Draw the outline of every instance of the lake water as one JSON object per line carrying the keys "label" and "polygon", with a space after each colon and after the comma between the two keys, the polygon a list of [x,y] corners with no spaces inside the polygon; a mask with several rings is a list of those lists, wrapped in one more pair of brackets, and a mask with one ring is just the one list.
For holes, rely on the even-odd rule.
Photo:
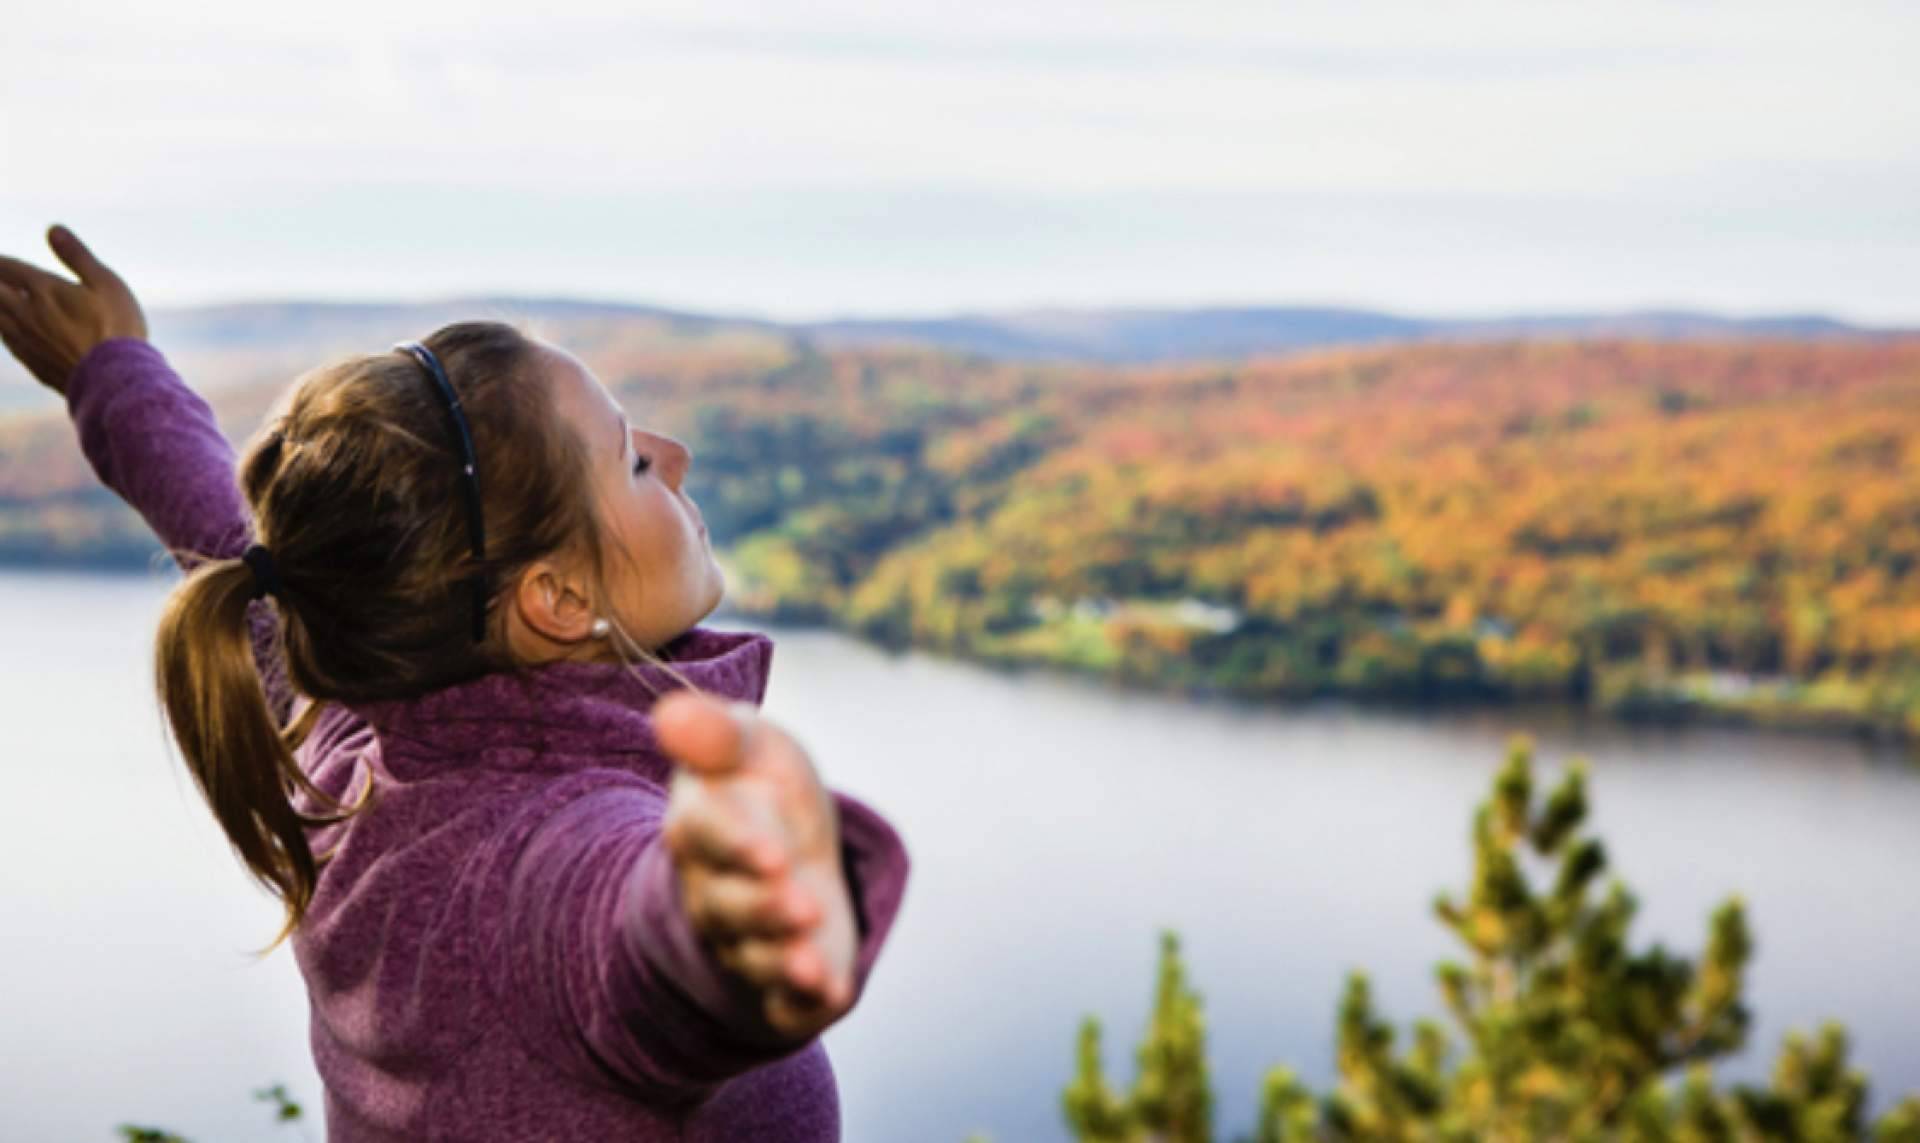
{"label": "lake water", "polygon": [[[830,1034],[850,1141],[944,1141],[987,1130],[998,1143],[1065,1138],[1057,1107],[1081,1016],[1096,1012],[1107,1022],[1109,1075],[1124,1080],[1147,1008],[1158,930],[1178,928],[1206,1008],[1222,1139],[1249,1127],[1260,1073],[1286,1061],[1318,1083],[1330,1076],[1334,1005],[1348,969],[1370,969],[1383,1011],[1398,1021],[1437,1010],[1429,966],[1452,949],[1428,910],[1434,893],[1465,878],[1468,818],[1514,729],[1532,732],[1549,773],[1577,752],[1592,760],[1595,824],[1644,905],[1635,936],[1697,951],[1710,907],[1735,891],[1746,899],[1759,944],[1747,994],[1757,1014],[1753,1048],[1733,1072],[1762,1070],[1784,1030],[1830,1017],[1848,1022],[1877,1096],[1920,1090],[1920,770],[1850,742],[1713,730],[1635,730],[1544,713],[1391,714],[1339,705],[1273,710],[1118,693],[1042,674],[1004,674],[918,655],[893,657],[831,633],[779,630],[768,708],[807,744],[831,783],[872,801],[900,827],[917,862],[907,904],[861,1008]],[[278,908],[242,875],[167,745],[149,684],[150,633],[168,578],[0,573],[0,684],[8,797],[0,806],[0,1139],[108,1141],[119,1121],[162,1123],[203,1142],[279,1138],[250,1089],[280,1080],[317,1108],[302,987],[289,953],[249,957],[277,928]]]}

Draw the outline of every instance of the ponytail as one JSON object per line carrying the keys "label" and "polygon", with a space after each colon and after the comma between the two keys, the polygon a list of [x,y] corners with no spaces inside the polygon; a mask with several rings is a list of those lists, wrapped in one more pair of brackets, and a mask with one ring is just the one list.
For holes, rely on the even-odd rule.
{"label": "ponytail", "polygon": [[[359,806],[344,807],[313,785],[299,767],[292,753],[313,726],[317,703],[284,729],[275,719],[254,660],[248,615],[254,581],[251,571],[238,558],[201,563],[169,596],[160,623],[154,660],[159,699],[188,768],[234,850],[254,877],[284,901],[287,921],[267,952],[296,928],[313,897],[319,865],[306,839],[305,828],[342,821]],[[301,813],[290,800],[295,792],[304,792],[332,811],[315,816]]]}

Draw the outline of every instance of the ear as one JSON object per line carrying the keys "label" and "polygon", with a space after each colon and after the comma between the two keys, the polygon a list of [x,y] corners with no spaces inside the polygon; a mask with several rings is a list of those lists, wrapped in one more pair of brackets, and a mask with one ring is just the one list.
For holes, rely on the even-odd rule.
{"label": "ear", "polygon": [[595,614],[585,581],[563,565],[552,561],[539,560],[524,569],[513,589],[511,603],[521,623],[534,634],[555,643],[576,644],[589,639]]}

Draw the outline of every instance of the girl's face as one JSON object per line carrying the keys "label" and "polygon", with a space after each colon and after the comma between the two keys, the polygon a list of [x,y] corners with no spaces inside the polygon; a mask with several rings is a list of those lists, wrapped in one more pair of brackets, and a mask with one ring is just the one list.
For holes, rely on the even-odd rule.
{"label": "girl's face", "polygon": [[677,440],[630,425],[615,398],[579,361],[560,349],[541,343],[536,353],[554,391],[556,411],[584,444],[588,460],[588,480],[604,530],[604,586],[611,598],[594,601],[596,613],[609,617],[648,650],[654,650],[697,624],[720,603],[725,586],[698,507],[682,493],[682,482],[692,460],[690,451]]}

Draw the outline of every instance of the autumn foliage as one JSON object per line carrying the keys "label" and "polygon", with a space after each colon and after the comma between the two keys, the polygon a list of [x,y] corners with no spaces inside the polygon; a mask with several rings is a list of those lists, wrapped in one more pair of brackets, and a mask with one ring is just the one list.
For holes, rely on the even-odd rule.
{"label": "autumn foliage", "polygon": [[[690,486],[727,553],[734,606],[756,616],[836,623],[877,639],[1007,662],[1048,664],[1151,684],[1277,697],[1333,693],[1421,700],[1571,700],[1639,716],[1718,715],[1916,734],[1920,718],[1920,342],[1909,340],[1427,344],[1148,368],[1019,365],[911,348],[822,351],[793,336],[735,331],[673,337],[602,321],[551,328],[623,396],[636,419],[685,437],[698,454]],[[0,423],[0,557],[139,559],[140,532],[92,482],[62,425],[45,418]],[[248,429],[264,407],[257,385],[222,397],[230,428]]]}

